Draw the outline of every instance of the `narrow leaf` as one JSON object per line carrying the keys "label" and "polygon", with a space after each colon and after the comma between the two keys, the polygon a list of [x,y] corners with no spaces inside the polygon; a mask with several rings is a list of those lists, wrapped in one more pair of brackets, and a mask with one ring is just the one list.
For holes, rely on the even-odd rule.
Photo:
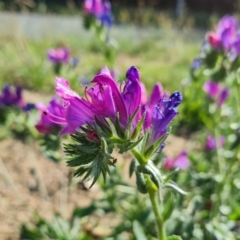
{"label": "narrow leaf", "polygon": [[133,223],[133,231],[134,235],[136,238],[136,240],[146,240],[148,239],[144,232],[144,229],[143,228],[138,221],[134,220]]}
{"label": "narrow leaf", "polygon": [[168,187],[169,187],[173,189],[179,193],[183,195],[187,195],[188,193],[180,188],[175,182],[171,181],[168,182],[163,186]]}

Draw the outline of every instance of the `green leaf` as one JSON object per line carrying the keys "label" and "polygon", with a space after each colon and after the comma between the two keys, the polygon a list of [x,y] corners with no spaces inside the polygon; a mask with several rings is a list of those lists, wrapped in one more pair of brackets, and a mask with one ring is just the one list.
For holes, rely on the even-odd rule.
{"label": "green leaf", "polygon": [[178,236],[172,235],[174,236],[171,236],[167,237],[167,240],[182,240],[182,238]]}
{"label": "green leaf", "polygon": [[168,220],[171,216],[175,206],[175,203],[174,198],[172,193],[170,193],[170,197],[168,198],[164,207],[163,216],[164,221]]}
{"label": "green leaf", "polygon": [[133,223],[133,231],[134,235],[136,238],[136,240],[146,240],[148,239],[144,232],[144,229],[143,228],[138,221],[134,220]]}
{"label": "green leaf", "polygon": [[168,187],[169,187],[173,189],[179,193],[183,195],[187,195],[188,193],[180,188],[175,182],[171,181],[168,182],[163,186]]}

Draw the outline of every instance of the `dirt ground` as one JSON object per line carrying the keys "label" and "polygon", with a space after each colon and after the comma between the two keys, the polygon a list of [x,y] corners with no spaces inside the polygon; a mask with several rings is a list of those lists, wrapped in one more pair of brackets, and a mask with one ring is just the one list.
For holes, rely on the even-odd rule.
{"label": "dirt ground", "polygon": [[[66,217],[70,216],[73,209],[77,206],[86,207],[91,203],[92,199],[100,198],[102,194],[97,185],[88,191],[75,186],[69,185],[69,170],[65,163],[58,164],[48,159],[42,154],[38,145],[32,142],[24,143],[18,140],[10,139],[5,139],[0,142],[0,227],[0,240],[15,240],[19,239],[20,226],[25,222],[32,220],[36,211],[42,216],[50,219],[55,212],[60,212]],[[173,136],[169,136],[165,151],[169,156],[173,157],[183,150],[194,148],[194,142]],[[127,167],[123,177],[128,177]]]}

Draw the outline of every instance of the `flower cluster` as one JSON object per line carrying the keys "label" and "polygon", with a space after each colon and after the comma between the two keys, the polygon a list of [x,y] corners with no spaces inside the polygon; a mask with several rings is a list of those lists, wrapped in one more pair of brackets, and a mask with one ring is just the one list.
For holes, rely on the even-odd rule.
{"label": "flower cluster", "polygon": [[212,32],[208,34],[208,41],[212,48],[218,51],[223,51],[227,53],[230,53],[232,61],[233,60],[235,60],[240,53],[240,39],[239,26],[238,22],[236,18],[232,16],[224,16],[219,22],[217,27],[216,32]]}
{"label": "flower cluster", "polygon": [[206,81],[203,87],[203,89],[212,99],[216,100],[216,102],[219,107],[225,102],[229,95],[229,89],[227,88],[223,88],[220,84],[210,80],[208,81]]}
{"label": "flower cluster", "polygon": [[112,24],[113,19],[111,11],[111,3],[107,0],[104,1],[100,0],[85,0],[83,7],[84,10],[86,14],[90,14],[96,17],[102,24],[108,26],[109,28]]}
{"label": "flower cluster", "polygon": [[93,126],[96,116],[102,123],[106,124],[104,119],[110,119],[113,124],[116,124],[119,120],[120,127],[124,132],[128,126],[130,119],[134,115],[130,131],[133,132],[140,119],[144,117],[143,131],[152,130],[152,135],[150,141],[151,145],[154,142],[166,133],[168,125],[171,121],[178,113],[177,106],[182,102],[182,93],[176,92],[169,96],[163,92],[161,85],[157,84],[154,88],[152,93],[148,101],[147,100],[145,87],[140,81],[140,74],[135,66],[129,68],[126,74],[127,81],[123,87],[116,82],[112,77],[110,72],[106,66],[96,75],[92,81],[93,86],[85,89],[85,98],[81,97],[69,87],[68,81],[62,78],[56,78],[56,92],[58,96],[62,98],[63,104],[63,110],[61,114],[57,114],[49,107],[44,110],[49,120],[57,124],[62,124],[64,127],[60,134],[75,133],[79,128],[87,123]]}
{"label": "flower cluster", "polygon": [[146,172],[159,189],[161,181],[161,175],[153,162],[165,146],[164,141],[167,135],[169,124],[178,113],[177,106],[182,102],[182,96],[180,92],[175,92],[171,95],[164,93],[161,85],[157,83],[151,94],[149,100],[146,94],[146,90],[144,84],[140,82],[140,75],[137,67],[131,66],[126,73],[126,81],[118,83],[113,78],[109,70],[106,66],[95,76],[91,82],[92,86],[85,86],[85,95],[83,98],[70,88],[68,81],[62,78],[56,78],[56,93],[62,100],[62,107],[53,100],[48,107],[41,107],[42,117],[40,123],[36,126],[38,130],[44,133],[48,133],[52,126],[61,125],[63,128],[60,134],[71,134],[74,144],[67,144],[65,147],[65,152],[68,157],[67,164],[78,168],[75,172],[75,176],[82,176],[84,181],[93,178],[92,187],[101,173],[106,179],[106,174],[110,173],[109,166],[115,165],[115,158],[111,155],[116,145],[121,153],[131,150],[139,166],[138,170],[134,169],[137,175],[141,175]]}

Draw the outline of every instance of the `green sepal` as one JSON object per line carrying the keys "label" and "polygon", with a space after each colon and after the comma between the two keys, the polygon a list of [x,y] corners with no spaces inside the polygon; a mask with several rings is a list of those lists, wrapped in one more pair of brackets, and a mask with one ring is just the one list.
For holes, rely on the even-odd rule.
{"label": "green sepal", "polygon": [[164,207],[163,216],[164,221],[167,221],[171,216],[175,206],[175,203],[174,198],[172,193],[170,193],[170,197],[168,198]]}
{"label": "green sepal", "polygon": [[140,193],[145,194],[148,192],[147,189],[146,183],[144,177],[145,176],[141,173],[137,171],[135,171],[136,177],[136,182],[137,188]]}
{"label": "green sepal", "polygon": [[133,154],[136,159],[139,163],[140,164],[145,164],[146,162],[146,160],[143,155],[139,153],[136,149],[133,148],[132,151]]}
{"label": "green sepal", "polygon": [[188,193],[180,188],[176,183],[170,180],[171,181],[169,181],[165,184],[164,185],[165,187],[169,187],[173,189],[177,192],[183,195],[187,195]]}
{"label": "green sepal", "polygon": [[129,150],[133,149],[135,147],[142,141],[143,137],[134,142],[130,141],[129,140],[126,144],[122,145],[121,144],[117,147],[119,147],[119,153],[123,153],[128,151]]}
{"label": "green sepal", "polygon": [[132,160],[129,167],[129,177],[131,178],[136,169],[137,165],[137,161],[134,159],[132,159]]}
{"label": "green sepal", "polygon": [[128,139],[129,139],[130,135],[130,133],[133,121],[140,108],[140,106],[138,106],[138,107],[131,116],[128,122],[125,132],[125,138]]}
{"label": "green sepal", "polygon": [[132,134],[131,139],[134,140],[138,137],[142,129],[143,124],[146,116],[146,112],[145,112],[138,123],[134,130]]}
{"label": "green sepal", "polygon": [[118,137],[121,137],[119,138],[124,139],[124,133],[120,125],[119,114],[118,112],[117,114],[115,123],[115,127]]}
{"label": "green sepal", "polygon": [[144,153],[145,158],[147,158],[147,159],[151,157],[160,147],[160,145],[164,142],[167,137],[169,133],[168,132],[165,134],[151,145]]}
{"label": "green sepal", "polygon": [[112,136],[112,132],[111,128],[107,126],[108,124],[104,119],[105,123],[106,124],[102,123],[95,115],[95,121],[97,125],[98,126],[100,127],[105,136],[109,137]]}

